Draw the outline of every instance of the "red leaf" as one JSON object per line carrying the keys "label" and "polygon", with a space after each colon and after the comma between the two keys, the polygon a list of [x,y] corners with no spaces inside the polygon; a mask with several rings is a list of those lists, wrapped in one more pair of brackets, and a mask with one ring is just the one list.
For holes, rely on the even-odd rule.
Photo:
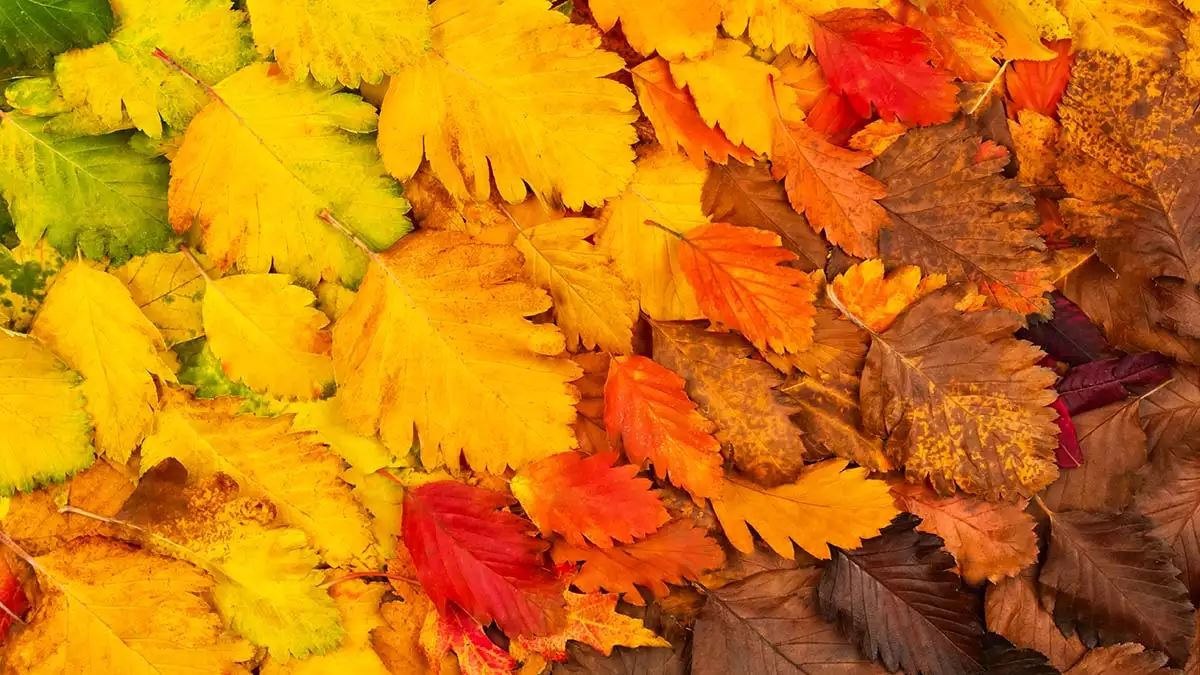
{"label": "red leaf", "polygon": [[423,587],[441,614],[448,617],[452,601],[481,623],[495,622],[506,634],[544,633],[552,629],[563,605],[562,586],[546,564],[545,555],[547,544],[534,536],[532,524],[516,515],[498,510],[508,502],[507,495],[450,481],[439,481],[408,490],[404,496],[402,533]]}
{"label": "red leaf", "polygon": [[1167,358],[1155,352],[1145,352],[1078,365],[1067,372],[1057,385],[1061,400],[1070,414],[1074,415],[1105,406],[1152,387],[1168,379],[1171,375],[1170,362]]}
{"label": "red leaf", "polygon": [[1066,406],[1060,396],[1051,406],[1060,414],[1056,422],[1060,429],[1059,438],[1059,444],[1056,450],[1056,463],[1061,468],[1076,468],[1082,465],[1083,459],[1075,427]]}
{"label": "red leaf", "polygon": [[884,120],[891,121],[897,119],[916,125],[938,124],[949,121],[957,111],[956,88],[949,73],[933,68],[928,62],[932,55],[929,41],[921,32],[898,23],[882,10],[842,8],[815,18],[813,49],[833,91],[845,93],[856,112],[863,117],[870,117],[872,103]]}
{"label": "red leaf", "polygon": [[0,604],[4,604],[4,608],[0,608],[0,643],[2,643],[9,629],[14,622],[13,616],[22,616],[29,608],[29,602],[20,582],[4,562],[0,560]]}
{"label": "red leaf", "polygon": [[1068,81],[1074,60],[1070,40],[1061,40],[1050,46],[1059,55],[1054,58],[1044,61],[1017,60],[1012,63],[1006,75],[1007,93],[1013,104],[1009,111],[1014,117],[1016,112],[1023,109],[1030,110],[1049,117],[1055,116],[1058,105]]}
{"label": "red leaf", "polygon": [[669,520],[669,515],[654,491],[650,480],[637,477],[638,467],[634,465],[612,466],[618,458],[618,453],[609,452],[587,457],[571,452],[552,456],[523,467],[510,482],[511,489],[530,517],[544,534],[559,533],[573,546],[587,546],[585,539],[602,548],[611,548],[615,540],[628,543],[655,531]]}
{"label": "red leaf", "polygon": [[463,675],[495,675],[512,672],[517,666],[516,661],[504,650],[491,641],[478,623],[457,607],[450,606],[449,611],[437,616],[433,626],[428,619],[422,630],[421,641],[426,653],[426,657],[435,673],[439,671],[442,657],[452,649],[456,655]]}
{"label": "red leaf", "polygon": [[852,107],[848,98],[843,94],[835,93],[827,89],[823,91],[804,121],[814,130],[828,137],[834,145],[844,145],[854,131],[863,125],[866,118],[861,117]]}
{"label": "red leaf", "polygon": [[1077,305],[1058,292],[1052,292],[1051,297],[1053,316],[1050,320],[1040,320],[1038,316],[1031,317],[1029,326],[1018,332],[1018,336],[1036,344],[1056,360],[1065,362],[1075,366],[1116,356],[1117,352],[1112,348],[1100,330]]}

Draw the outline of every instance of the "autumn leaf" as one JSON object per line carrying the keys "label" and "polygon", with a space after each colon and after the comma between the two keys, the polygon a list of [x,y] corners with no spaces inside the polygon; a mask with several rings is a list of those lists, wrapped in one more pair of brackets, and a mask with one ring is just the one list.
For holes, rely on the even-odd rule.
{"label": "autumn leaf", "polygon": [[717,40],[711,54],[702,57],[683,60],[670,64],[670,71],[676,85],[690,93],[705,125],[719,128],[734,146],[743,145],[759,155],[771,152],[772,145],[775,103],[772,82],[778,71],[770,65],[752,58],[749,46],[739,41],[721,38]]}
{"label": "autumn leaf", "polygon": [[73,0],[51,4],[30,0],[17,0],[0,10],[0,27],[0,68],[28,64],[48,66],[50,57],[72,48],[86,47],[104,40],[113,26],[113,13],[108,0]]}
{"label": "autumn leaf", "polygon": [[335,396],[324,400],[291,403],[286,406],[285,411],[292,414],[292,431],[314,432],[317,440],[325,444],[351,466],[366,473],[371,473],[386,467],[403,465],[409,453],[393,453],[375,437],[368,437],[355,433],[347,424],[341,399]]}
{"label": "autumn leaf", "polygon": [[350,309],[333,328],[333,356],[343,409],[351,429],[370,435],[377,433],[393,452],[405,452],[413,445],[414,425],[421,435],[422,462],[429,468],[444,463],[455,466],[464,454],[471,467],[499,471],[574,448],[576,442],[570,428],[578,395],[568,383],[579,375],[579,368],[568,360],[551,358],[564,350],[563,336],[553,325],[534,325],[525,319],[551,307],[545,292],[521,282],[520,254],[514,248],[473,243],[465,234],[426,231],[406,238],[388,252],[377,256]]}
{"label": "autumn leaf", "polygon": [[830,286],[830,292],[835,295],[848,314],[858,319],[869,331],[880,332],[888,329],[899,315],[917,300],[946,285],[945,275],[935,274],[922,277],[920,268],[913,266],[898,268],[885,274],[883,260],[873,259],[852,266],[833,280]]}
{"label": "autumn leaf", "polygon": [[330,590],[345,629],[345,637],[338,649],[301,660],[284,661],[273,657],[262,667],[262,675],[319,675],[332,672],[351,672],[357,675],[386,675],[390,672],[372,646],[371,641],[372,632],[384,625],[384,620],[380,612],[380,603],[388,586],[380,584],[369,585],[357,580],[347,580],[339,583]]}
{"label": "autumn leaf", "polygon": [[606,383],[604,422],[610,438],[620,438],[627,455],[635,463],[651,462],[657,476],[685,489],[697,499],[718,495],[723,473],[719,442],[712,436],[713,424],[700,413],[684,391],[685,381],[676,374],[645,357],[629,356],[612,358]]}
{"label": "autumn leaf", "polygon": [[1067,671],[1067,675],[1100,675],[1111,672],[1126,673],[1130,675],[1170,675],[1180,671],[1167,668],[1168,657],[1160,652],[1148,650],[1142,645],[1134,643],[1123,643],[1114,645],[1095,648],[1087,653],[1074,667]]}
{"label": "autumn leaf", "polygon": [[339,82],[347,87],[358,87],[361,80],[376,84],[386,75],[414,62],[428,50],[431,32],[428,4],[417,0],[388,0],[368,5],[341,0],[325,0],[299,5],[281,0],[250,0],[246,5],[253,18],[253,35],[260,56],[267,57],[273,54],[284,73],[297,81],[302,81],[311,73],[314,79],[323,86],[331,86]]}
{"label": "autumn leaf", "polygon": [[1018,60],[1013,62],[1005,74],[1006,92],[1018,111],[1029,110],[1048,117],[1054,116],[1067,84],[1075,58],[1070,41],[1060,41],[1049,46],[1055,53],[1054,57],[1048,60]]}
{"label": "autumn leaf", "polygon": [[7,563],[0,563],[0,605],[4,605],[5,615],[0,620],[0,635],[7,636],[11,626],[27,612],[30,606],[28,599],[19,579],[12,572]]}
{"label": "autumn leaf", "polygon": [[1140,418],[1146,433],[1149,451],[1157,456],[1189,448],[1200,449],[1200,387],[1200,368],[1193,366],[1177,366],[1168,382],[1160,389],[1148,394],[1141,403]]}
{"label": "autumn leaf", "polygon": [[569,639],[588,645],[606,656],[610,655],[616,646],[636,647],[669,647],[670,643],[658,636],[644,626],[641,620],[626,616],[616,611],[618,596],[598,593],[580,594],[569,592],[565,593],[567,612],[566,627],[561,631],[545,637],[518,636],[510,646],[510,650],[520,661],[525,654],[537,654],[554,661],[565,661],[567,657],[566,648]]}
{"label": "autumn leaf", "polygon": [[592,0],[588,6],[601,30],[610,31],[619,19],[623,34],[631,46],[646,57],[657,51],[665,59],[675,61],[683,57],[697,57],[713,49],[716,27],[720,20],[720,4],[718,0],[667,0],[657,3],[642,3],[629,0]]}
{"label": "autumn leaf", "polygon": [[1136,474],[1147,463],[1146,438],[1138,423],[1137,400],[1132,400],[1113,404],[1073,417],[1083,462],[1080,468],[1061,472],[1059,478],[1043,492],[1042,499],[1053,510],[1120,511],[1131,502],[1137,481]]}
{"label": "autumn leaf", "polygon": [[1164,0],[1139,0],[1135,2],[1114,4],[1096,0],[1067,0],[1057,4],[1066,18],[1074,35],[1073,47],[1077,50],[1097,51],[1125,58],[1132,62],[1147,60],[1160,61],[1170,53],[1173,43],[1179,40],[1185,16],[1175,3]]}
{"label": "autumn leaf", "polygon": [[1055,3],[1038,0],[965,0],[966,9],[998,32],[1006,42],[1000,54],[1007,59],[1020,59],[1041,61],[1053,58],[1055,53],[1042,42],[1067,39],[1071,36],[1070,27],[1066,19],[1058,10]]}
{"label": "autumn leaf", "polygon": [[1053,665],[1061,671],[1065,671],[1078,661],[1087,650],[1077,635],[1064,635],[1055,623],[1053,615],[1040,605],[1036,583],[1037,570],[1029,568],[1017,576],[1008,578],[988,586],[985,605],[986,626],[989,631],[1003,636],[1019,647],[1029,648],[1044,654]]}
{"label": "autumn leaf", "polygon": [[497,510],[509,500],[502,494],[449,481],[439,481],[406,491],[404,503],[403,537],[423,586],[444,620],[455,621],[452,602],[480,622],[494,621],[509,634],[529,633],[544,634],[555,629],[563,604],[560,584],[544,561],[547,544],[534,537],[532,524],[515,515]]}
{"label": "autumn leaf", "polygon": [[1152,353],[1130,354],[1122,357],[1100,360],[1074,367],[1067,371],[1056,386],[1060,394],[1060,399],[1072,415],[1081,413],[1119,401],[1137,393],[1147,392],[1157,385],[1169,379],[1171,375],[1170,363],[1163,355]]}
{"label": "autumn leaf", "polygon": [[997,74],[998,68],[993,58],[1004,45],[988,27],[936,10],[934,6],[928,6],[929,14],[919,11],[905,0],[893,0],[880,5],[899,22],[924,34],[930,43],[930,61],[933,66],[950,71],[966,82],[987,82]]}
{"label": "autumn leaf", "polygon": [[425,652],[428,663],[438,670],[443,656],[452,650],[455,654],[460,670],[466,675],[498,675],[510,673],[516,666],[516,662],[506,651],[495,644],[484,632],[482,627],[458,607],[451,605],[444,614],[429,613],[420,633],[421,645]]}
{"label": "autumn leaf", "polygon": [[723,0],[722,28],[732,36],[738,37],[746,34],[755,46],[781,52],[788,47],[796,54],[802,55],[813,45],[813,18],[841,7],[876,7],[876,0],[813,0],[797,3],[786,0]]}
{"label": "autumn leaf", "polygon": [[27,331],[49,288],[59,271],[67,261],[43,239],[34,245],[19,244],[11,250],[0,246],[0,327],[16,331]]}
{"label": "autumn leaf", "polygon": [[38,490],[13,496],[0,519],[6,534],[31,555],[41,556],[59,549],[72,540],[107,532],[107,527],[101,520],[60,510],[66,505],[102,517],[116,516],[135,489],[134,482],[120,470],[102,458],[67,481]]}
{"label": "autumn leaf", "polygon": [[610,355],[602,353],[583,353],[574,355],[572,359],[583,369],[583,375],[573,382],[580,394],[580,399],[576,406],[576,419],[573,426],[580,452],[588,455],[609,451],[617,451],[621,449],[619,441],[610,439],[604,424],[604,390],[610,365]]}
{"label": "autumn leaf", "polygon": [[201,305],[205,287],[204,277],[183,253],[152,253],[145,256],[138,256],[109,272],[122,281],[143,313],[159,330],[168,345],[186,342],[204,334]]}
{"label": "autumn leaf", "polygon": [[1163,463],[1165,469],[1144,489],[1135,496],[1134,508],[1149,519],[1152,525],[1150,534],[1162,540],[1173,549],[1173,562],[1181,571],[1181,577],[1191,593],[1193,600],[1200,596],[1200,523],[1197,519],[1200,508],[1200,462],[1195,451],[1185,451]]}
{"label": "autumn leaf", "polygon": [[1018,335],[1038,345],[1053,359],[1077,366],[1118,356],[1101,331],[1077,305],[1057,291],[1050,295],[1054,315],[1050,317],[1040,316],[1031,317],[1029,325],[1019,331]]}
{"label": "autumn leaf", "polygon": [[620,57],[598,49],[599,37],[591,27],[571,24],[544,0],[490,0],[482,4],[466,0],[440,0],[430,8],[432,20],[431,51],[424,59],[393,72],[380,116],[380,149],[391,175],[407,181],[426,157],[435,175],[453,195],[484,200],[491,194],[491,176],[501,197],[510,203],[523,201],[527,193],[526,183],[543,201],[560,202],[574,209],[597,204],[620,193],[633,174],[633,96],[626,87],[603,77],[623,67]]}
{"label": "autumn leaf", "polygon": [[410,673],[414,675],[425,675],[438,672],[432,669],[419,644],[420,633],[431,606],[430,601],[425,596],[417,596],[403,601],[387,602],[382,605],[379,612],[385,624],[371,633],[371,645],[381,660],[391,672]]}

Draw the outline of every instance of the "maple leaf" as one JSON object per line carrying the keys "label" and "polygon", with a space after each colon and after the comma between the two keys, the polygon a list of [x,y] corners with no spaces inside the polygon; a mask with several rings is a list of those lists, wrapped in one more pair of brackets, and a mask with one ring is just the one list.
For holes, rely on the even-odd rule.
{"label": "maple leaf", "polygon": [[1048,117],[1054,117],[1067,84],[1075,58],[1070,41],[1059,41],[1049,47],[1055,51],[1054,57],[1048,60],[1018,60],[1013,62],[1005,74],[1005,84],[1006,92],[1018,111],[1029,110]]}
{"label": "maple leaf", "polygon": [[108,0],[68,0],[51,3],[34,0],[16,0],[0,9],[0,63],[0,68],[30,64],[40,66],[49,65],[50,57],[72,48],[86,47],[105,40],[113,25],[113,12]]}
{"label": "maple leaf", "polygon": [[712,500],[713,508],[727,537],[736,549],[746,554],[754,549],[748,525],[752,527],[775,552],[787,559],[794,559],[793,542],[815,558],[829,558],[829,546],[856,549],[863,539],[877,535],[899,513],[893,505],[886,483],[867,479],[868,470],[848,467],[847,461],[829,460],[806,468],[794,482],[767,490],[734,477],[726,478],[719,497]]}
{"label": "maple leaf", "polygon": [[1180,365],[1176,367],[1170,380],[1160,389],[1147,395],[1141,404],[1140,418],[1145,429],[1149,451],[1157,457],[1176,450],[1181,451],[1187,448],[1200,449],[1200,377],[1200,367]]}
{"label": "maple leaf", "polygon": [[[409,204],[399,196],[399,188],[387,177],[371,139],[361,135],[376,129],[376,111],[357,96],[310,84],[292,82],[264,63],[244,68],[215,87],[212,101],[193,121],[173,162],[170,190],[170,222],[177,232],[187,231],[195,221],[207,255],[222,270],[236,263],[242,272],[264,273],[273,269],[312,284],[322,278],[354,284],[363,276],[367,258],[352,242],[320,219],[320,213],[327,209],[376,249],[385,248],[410,229],[405,217]],[[330,163],[336,163],[338,171],[329,171]]]}
{"label": "maple leaf", "polygon": [[1045,655],[1052,664],[1061,671],[1065,671],[1078,661],[1087,650],[1077,635],[1064,635],[1055,623],[1053,615],[1039,604],[1036,582],[1037,571],[1032,566],[1017,576],[1001,580],[988,586],[985,606],[986,624],[989,631],[1003,636],[1019,647],[1033,649]]}
{"label": "maple leaf", "polygon": [[956,295],[947,288],[923,298],[904,312],[886,332],[874,334],[862,377],[861,401],[864,428],[885,437],[889,454],[903,461],[911,480],[930,479],[938,493],[949,494],[955,485],[967,492],[988,498],[1028,496],[1050,483],[1058,474],[1053,462],[1057,435],[1056,412],[1046,406],[1054,401],[1054,372],[1036,366],[1044,354],[1034,346],[1009,337],[1020,324],[1020,316],[1001,309],[961,314],[954,309]]}
{"label": "maple leaf", "polygon": [[893,525],[881,536],[868,540],[857,552],[835,548],[832,563],[823,573],[818,589],[820,607],[826,620],[836,620],[842,631],[856,641],[866,656],[879,659],[891,672],[901,668],[908,672],[921,672],[935,675],[981,671],[981,628],[974,612],[972,598],[961,590],[959,579],[949,570],[954,566],[953,558],[941,549],[939,540],[931,535],[914,531],[910,519]]}
{"label": "maple leaf", "polygon": [[670,66],[664,59],[656,57],[640,64],[630,70],[639,105],[653,126],[657,140],[664,147],[671,150],[681,147],[698,169],[704,169],[706,155],[720,165],[726,164],[731,157],[742,162],[751,162],[754,157],[753,151],[743,145],[734,145],[720,129],[705,123],[691,94],[673,82]]}
{"label": "maple leaf", "polygon": [[166,347],[159,332],[141,313],[120,280],[76,261],[65,267],[47,295],[30,333],[44,343],[85,379],[79,390],[87,400],[86,408],[95,427],[95,446],[101,453],[119,463],[125,463],[152,426],[159,399],[155,381],[173,382],[175,377],[159,353]]}
{"label": "maple leaf", "polygon": [[563,335],[552,325],[534,325],[525,319],[551,307],[546,292],[520,282],[521,258],[515,248],[474,243],[464,234],[446,232],[424,232],[407,237],[385,254],[378,254],[350,309],[333,327],[333,356],[342,408],[351,429],[373,436],[376,432],[393,452],[406,452],[413,445],[414,427],[420,433],[422,463],[431,468],[443,463],[456,467],[462,455],[473,468],[497,472],[573,448],[576,442],[570,428],[578,395],[568,383],[579,376],[578,366],[568,360],[549,358],[564,351]]}
{"label": "maple leaf", "polygon": [[[709,222],[701,208],[701,193],[706,177],[704,172],[681,156],[658,149],[648,153],[637,163],[637,171],[625,192],[607,202],[600,215],[602,228],[597,237],[597,244],[613,257],[618,271],[636,290],[642,311],[656,320],[687,320],[701,318],[701,312],[692,289],[684,277],[678,261],[678,236]],[[661,227],[647,224],[648,219]]]}
{"label": "maple leaf", "polygon": [[201,306],[205,285],[204,277],[183,253],[153,253],[134,258],[109,272],[122,281],[143,313],[159,330],[168,346],[203,336],[204,331]]}
{"label": "maple leaf", "polygon": [[345,629],[345,638],[337,650],[302,660],[284,661],[273,657],[262,666],[262,675],[320,675],[333,672],[355,673],[355,675],[387,675],[391,672],[371,645],[372,632],[384,625],[384,619],[380,612],[380,603],[388,586],[380,584],[369,585],[357,580],[341,581],[330,590]]}
{"label": "maple leaf", "polygon": [[368,5],[344,0],[323,0],[299,4],[278,0],[250,0],[246,6],[252,18],[253,35],[260,57],[267,58],[273,53],[283,72],[296,81],[303,81],[309,74],[324,87],[339,83],[351,88],[358,87],[361,81],[378,84],[384,76],[416,61],[429,47],[431,31],[428,4],[419,0],[385,0]]}
{"label": "maple leaf", "polygon": [[771,79],[779,74],[775,68],[751,57],[749,46],[739,41],[721,38],[717,41],[711,55],[670,63],[670,71],[676,85],[688,89],[705,124],[710,127],[718,126],[733,145],[743,145],[758,154],[771,152],[774,116],[768,112],[776,109]]}
{"label": "maple leaf", "polygon": [[35,339],[0,330],[0,391],[5,392],[4,412],[0,417],[0,496],[7,497],[16,492],[27,492],[47,483],[60,481],[91,466],[95,459],[91,441],[91,421],[85,409],[85,399],[80,377]]}
{"label": "maple leaf", "polygon": [[279,511],[283,521],[307,532],[327,559],[335,565],[363,555],[371,542],[366,515],[352,498],[349,488],[341,479],[342,461],[307,434],[292,432],[290,415],[266,418],[237,414],[239,401],[228,397],[210,400],[195,400],[178,390],[169,390],[166,395],[167,404],[159,414],[155,433],[147,438],[141,447],[143,472],[166,458],[176,458],[197,477],[220,471],[232,477],[249,496],[269,499]]}
{"label": "maple leaf", "polygon": [[681,270],[695,291],[700,308],[718,330],[732,329],[739,331],[760,350],[770,349],[778,353],[799,352],[811,345],[816,277],[778,264],[796,259],[795,255],[780,246],[780,236],[768,231],[722,223],[696,227],[680,237],[678,256]]}
{"label": "maple leaf", "polygon": [[635,465],[612,466],[618,457],[614,451],[586,457],[573,453],[563,453],[526,465],[512,479],[510,485],[513,494],[545,536],[558,531],[572,546],[583,547],[587,545],[586,540],[601,548],[610,548],[617,541],[627,543],[653,532],[668,521],[669,517],[659,498],[651,490],[651,481],[636,477],[639,468]]}
{"label": "maple leaf", "polygon": [[330,355],[331,339],[326,327],[329,318],[311,306],[316,299],[311,291],[291,284],[292,277],[280,274],[243,274],[207,281],[203,304],[203,323],[209,349],[222,363],[224,371],[231,379],[243,381],[254,390],[282,398],[307,400],[318,397],[333,381],[333,364]]}
{"label": "maple leaf", "polygon": [[1013,576],[1037,561],[1038,550],[1034,519],[1024,511],[1025,504],[992,504],[977,498],[959,495],[949,498],[940,498],[925,485],[897,484],[891,488],[900,508],[923,519],[916,529],[942,537],[945,547],[955,558],[959,573],[968,584],[977,585],[986,580],[995,583],[1003,578]]}
{"label": "maple leaf", "polygon": [[404,181],[413,175],[425,156],[434,174],[453,195],[486,200],[491,192],[488,166],[501,198],[513,203],[525,200],[527,184],[538,197],[576,209],[586,204],[596,205],[622,191],[633,174],[633,95],[626,87],[603,77],[623,67],[619,56],[598,49],[599,37],[592,27],[571,24],[561,13],[549,11],[547,0],[492,0],[482,4],[467,0],[440,0],[432,5],[432,50],[422,61],[393,72],[381,112],[379,146],[391,174]]}
{"label": "maple leaf", "polygon": [[[163,191],[169,171],[165,161],[140,155],[128,146],[128,135],[119,134],[90,138],[64,138],[44,132],[46,121],[13,113],[0,114],[0,194],[8,203],[19,239],[31,246],[43,237],[64,256],[73,256],[78,248],[89,258],[97,259],[108,256],[116,265],[132,256],[165,247],[171,232],[162,222],[166,212]],[[84,220],[76,216],[84,211],[90,215]]]}
{"label": "maple leaf", "polygon": [[544,637],[517,636],[510,646],[510,650],[517,659],[524,661],[527,654],[537,654],[554,661],[563,661],[567,659],[566,646],[569,639],[588,645],[608,657],[616,646],[637,647],[670,647],[669,643],[644,626],[641,620],[618,613],[616,609],[618,596],[598,593],[580,594],[569,592],[565,593],[567,612],[566,627],[560,631]]}
{"label": "maple leaf", "polygon": [[919,267],[907,266],[895,269],[885,275],[883,260],[873,259],[853,265],[834,279],[831,285],[831,290],[848,314],[857,318],[869,331],[880,332],[888,329],[899,315],[917,300],[946,285],[945,275],[936,274],[923,277]]}
{"label": "maple leaf", "polygon": [[680,519],[666,525],[653,534],[636,542],[604,549],[574,547],[561,542],[555,544],[551,554],[555,562],[582,561],[580,572],[571,582],[574,586],[587,593],[603,590],[624,594],[627,601],[640,604],[641,598],[634,585],[646,587],[657,598],[668,594],[667,584],[677,584],[687,580],[697,580],[705,570],[720,568],[724,564],[725,556],[719,544],[707,536],[705,530]]}
{"label": "maple leaf", "polygon": [[1194,611],[1185,586],[1176,577],[1178,571],[1171,563],[1171,550],[1166,544],[1148,535],[1149,523],[1143,516],[1131,513],[1115,515],[1070,511],[1051,515],[1051,537],[1048,553],[1038,578],[1042,605],[1054,614],[1056,622],[1067,635],[1077,630],[1085,643],[1138,640],[1149,647],[1163,651],[1180,662],[1185,660],[1191,638],[1195,634]]}
{"label": "maple leaf", "polygon": [[516,662],[506,651],[495,644],[484,632],[482,627],[458,607],[450,606],[445,614],[429,613],[420,633],[420,643],[425,652],[428,663],[438,670],[443,656],[452,650],[456,655],[460,671],[466,675],[498,675],[510,673],[516,668]]}
{"label": "maple leaf", "polygon": [[188,563],[159,556],[113,540],[91,537],[76,541],[55,552],[35,559],[42,596],[30,617],[29,626],[12,641],[5,664],[13,672],[43,675],[87,671],[98,666],[102,672],[157,673],[176,675],[197,671],[226,672],[234,663],[250,659],[254,652],[247,643],[222,636],[221,620],[205,598],[215,583],[210,577]]}
{"label": "maple leaf", "polygon": [[868,173],[884,184],[888,195],[879,202],[891,217],[880,234],[880,255],[891,264],[913,264],[927,273],[944,272],[950,282],[969,281],[980,286],[990,305],[1009,308],[1023,314],[1045,311],[1048,305],[1042,294],[1051,289],[1044,242],[1034,230],[1039,220],[1030,194],[999,174],[1008,162],[1007,153],[980,156],[980,140],[961,123],[926,129],[914,129],[897,141],[872,165]]}
{"label": "maple leaf", "polygon": [[816,587],[821,575],[819,567],[805,569],[764,571],[733,584],[709,592],[696,624],[693,650],[693,672],[697,675],[722,675],[726,673],[796,672],[800,673],[844,670],[859,675],[882,675],[886,670],[861,656],[855,645],[821,617],[816,600]]}
{"label": "maple leaf", "polygon": [[694,58],[712,50],[717,27],[721,17],[719,0],[667,0],[650,4],[627,0],[593,0],[587,5],[601,30],[610,31],[619,19],[623,34],[631,46],[646,57],[656,51],[665,59],[676,61],[683,57]]}
{"label": "maple leaf", "polygon": [[794,54],[803,55],[813,43],[813,18],[841,7],[874,8],[877,0],[807,0],[798,3],[790,0],[722,0],[722,28],[733,37],[747,35],[755,46],[781,52],[789,46]]}
{"label": "maple leaf", "polygon": [[1116,403],[1073,417],[1083,461],[1082,467],[1061,473],[1058,479],[1043,492],[1042,497],[1051,510],[1067,510],[1118,511],[1130,503],[1136,483],[1136,474],[1147,462],[1146,437],[1138,423],[1137,400]]}
{"label": "maple leaf", "polygon": [[687,490],[696,500],[718,494],[723,473],[719,442],[712,436],[713,424],[696,410],[696,406],[684,391],[685,381],[676,374],[641,355],[612,358],[605,387],[604,423],[610,438],[620,438],[627,455],[636,465],[650,460],[657,476]]}
{"label": "maple leaf", "polygon": [[404,502],[403,537],[423,587],[444,620],[455,621],[453,603],[481,622],[495,621],[508,634],[531,633],[544,634],[554,629],[562,606],[561,586],[544,562],[547,544],[531,535],[532,524],[516,515],[497,510],[508,502],[507,495],[450,481],[438,481],[406,491]]}

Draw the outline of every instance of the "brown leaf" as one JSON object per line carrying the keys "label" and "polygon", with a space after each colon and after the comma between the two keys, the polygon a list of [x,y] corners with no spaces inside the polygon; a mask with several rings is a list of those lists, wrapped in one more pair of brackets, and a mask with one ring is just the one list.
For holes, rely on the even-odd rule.
{"label": "brown leaf", "polygon": [[791,400],[775,391],[784,381],[783,377],[766,362],[747,358],[756,352],[749,343],[736,335],[706,332],[696,324],[653,322],[654,359],[686,379],[688,395],[698,404],[700,413],[717,424],[716,438],[729,450],[727,454],[738,468],[756,481],[769,487],[793,480],[803,466],[805,448],[800,431],[789,418],[800,411]]}
{"label": "brown leaf", "polygon": [[1061,471],[1059,478],[1044,491],[1042,498],[1052,511],[1079,510],[1120,511],[1131,502],[1135,485],[1135,474],[1146,462],[1146,448],[1145,435],[1138,424],[1136,400],[1127,400],[1084,413],[1073,417],[1084,463],[1080,467]]}
{"label": "brown leaf", "polygon": [[605,656],[582,644],[568,644],[568,659],[566,663],[555,664],[553,675],[687,675],[690,658],[692,635],[654,604],[643,608],[623,605],[619,607],[622,613],[642,619],[645,625],[671,642],[671,648],[654,648],[646,647],[634,649],[623,647],[616,648],[611,656]]}
{"label": "brown leaf", "polygon": [[1145,430],[1150,454],[1157,460],[1159,455],[1191,449],[1200,450],[1200,366],[1179,366],[1174,370],[1171,380],[1160,389],[1151,393],[1142,401],[1140,413],[1142,426]]}
{"label": "brown leaf", "polygon": [[1182,571],[1181,578],[1188,587],[1194,603],[1200,596],[1200,450],[1190,450],[1163,463],[1161,470],[1154,472],[1159,480],[1137,495],[1134,503],[1135,509],[1147,517],[1153,525],[1150,533],[1167,543],[1174,551],[1173,561]]}
{"label": "brown leaf", "polygon": [[817,606],[816,589],[821,573],[819,568],[767,571],[711,592],[696,624],[692,664],[692,675],[724,675],[734,673],[790,673],[835,672],[846,675],[883,675],[886,671],[872,661],[863,658],[855,644],[839,633],[836,627],[821,617]]}
{"label": "brown leaf", "polygon": [[852,635],[866,655],[878,658],[891,672],[901,668],[910,673],[922,672],[928,675],[957,675],[982,672],[982,630],[975,612],[974,600],[962,590],[960,580],[949,570],[954,566],[953,558],[943,550],[937,537],[912,530],[914,518],[899,522],[855,551],[835,549],[831,565],[827,567],[819,585],[819,603],[825,618],[836,621],[844,634]]}
{"label": "brown leaf", "polygon": [[1056,512],[1051,519],[1051,537],[1047,557],[1039,576],[1041,603],[1054,615],[1056,623],[1068,635],[1077,631],[1085,644],[1095,645],[1136,640],[1151,648],[1165,652],[1180,663],[1185,660],[1195,628],[1195,612],[1183,583],[1176,578],[1179,571],[1171,562],[1171,550],[1165,543],[1149,534],[1150,523],[1143,516],[1128,512],[1114,515],[1074,511]]}
{"label": "brown leaf", "polygon": [[1064,636],[1055,623],[1052,615],[1040,605],[1035,584],[1037,573],[1034,568],[1028,568],[1021,574],[989,586],[986,594],[985,611],[987,629],[1006,638],[1018,647],[1033,649],[1045,655],[1056,668],[1065,670],[1074,664],[1087,650],[1076,635]]}
{"label": "brown leaf", "polygon": [[1109,675],[1117,673],[1121,675],[1178,675],[1179,671],[1165,667],[1169,657],[1159,652],[1146,650],[1141,644],[1131,643],[1124,643],[1110,646],[1097,648],[1090,651],[1073,667],[1064,675]]}

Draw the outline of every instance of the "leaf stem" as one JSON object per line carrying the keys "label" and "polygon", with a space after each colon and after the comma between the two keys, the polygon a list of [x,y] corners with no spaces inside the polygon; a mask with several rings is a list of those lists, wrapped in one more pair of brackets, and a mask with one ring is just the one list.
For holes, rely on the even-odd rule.
{"label": "leaf stem", "polygon": [[988,95],[995,87],[1008,66],[1012,60],[1006,59],[996,74],[989,82],[972,107],[967,113],[969,115],[974,115]]}
{"label": "leaf stem", "polygon": [[351,240],[356,246],[376,262],[381,264],[378,258],[377,252],[360,239],[356,234],[335,218],[331,212],[327,209],[323,209],[319,214],[319,218],[328,224],[340,233]]}
{"label": "leaf stem", "polygon": [[211,282],[212,280],[201,264],[199,260],[191,250],[190,248],[183,244],[182,243],[179,247],[180,252],[183,253],[196,270],[206,281]]}
{"label": "leaf stem", "polygon": [[160,48],[156,48],[153,52],[153,56],[204,90],[212,98],[220,102],[228,108],[228,105],[218,92],[211,86],[201,80],[167,54]]}
{"label": "leaf stem", "polygon": [[1035,494],[1032,498],[1042,512],[1053,522],[1054,518],[1054,512],[1049,509],[1046,505],[1042,499],[1040,495]]}
{"label": "leaf stem", "polygon": [[347,574],[329,581],[322,585],[322,588],[330,588],[340,583],[354,579],[367,578],[384,578],[392,580],[403,581],[410,584],[419,585],[420,582],[416,579],[402,575],[388,572],[379,572],[367,571]]}

